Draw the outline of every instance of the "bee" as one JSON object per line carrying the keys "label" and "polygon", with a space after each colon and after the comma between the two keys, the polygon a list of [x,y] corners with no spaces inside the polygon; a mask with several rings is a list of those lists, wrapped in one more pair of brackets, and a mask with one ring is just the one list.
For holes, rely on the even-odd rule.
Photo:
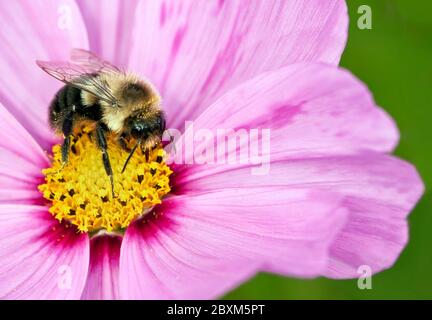
{"label": "bee", "polygon": [[[89,51],[81,49],[72,49],[69,62],[35,61],[39,67],[53,77],[66,84],[58,91],[49,106],[49,123],[54,130],[63,134],[64,138],[61,148],[63,166],[67,163],[74,129],[85,121],[92,121],[95,125],[95,134],[97,146],[101,150],[103,166],[110,180],[113,197],[114,193],[113,173],[107,148],[106,135],[113,132],[119,145],[130,153],[123,167],[122,174],[131,158],[139,145],[145,152],[160,144],[166,125],[165,115],[161,107],[161,97],[152,84],[130,73],[125,72],[105,61]],[[130,150],[126,142],[132,140],[137,141]]]}

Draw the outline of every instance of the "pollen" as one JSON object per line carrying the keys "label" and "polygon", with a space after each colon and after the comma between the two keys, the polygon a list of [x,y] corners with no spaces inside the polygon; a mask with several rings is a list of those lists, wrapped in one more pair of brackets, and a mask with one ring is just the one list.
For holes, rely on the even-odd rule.
{"label": "pollen", "polygon": [[163,198],[170,191],[169,178],[172,172],[169,167],[164,161],[166,154],[162,148],[157,148],[145,154],[140,148],[134,154],[125,171],[121,173],[124,164],[130,152],[120,147],[113,136],[107,136],[108,150],[114,178],[114,198],[112,194],[110,180],[104,169],[101,152],[96,145],[92,132],[83,130],[72,139],[68,162],[63,164],[61,158],[61,145],[55,145],[52,150],[52,166],[42,170],[46,181],[38,187],[47,201],[51,204],[49,211],[55,218],[61,222],[65,220],[75,225],[80,232],[94,233],[101,230],[111,232],[124,231],[131,222],[146,214],[154,206],[161,203]]}

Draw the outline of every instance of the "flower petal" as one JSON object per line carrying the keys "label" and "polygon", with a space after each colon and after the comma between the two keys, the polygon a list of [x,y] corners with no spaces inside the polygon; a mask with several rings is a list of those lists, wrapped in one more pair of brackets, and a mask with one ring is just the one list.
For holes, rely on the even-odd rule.
{"label": "flower petal", "polygon": [[136,10],[134,35],[129,67],[152,81],[161,92],[168,115],[169,126],[182,129],[185,120],[193,120],[209,105],[223,93],[237,85],[263,72],[276,69],[289,64],[302,61],[321,62],[337,64],[344,48],[347,36],[348,18],[345,2],[340,0],[328,2],[295,0],[283,1],[272,0],[260,1],[168,1],[141,1]]}
{"label": "flower petal", "polygon": [[91,300],[106,300],[119,299],[119,279],[118,274],[121,237],[112,235],[102,235],[92,238],[90,245],[90,268],[85,288],[83,292],[82,299]]}
{"label": "flower petal", "polygon": [[134,17],[137,5],[137,1],[133,0],[126,1],[122,0],[98,1],[91,1],[77,0],[80,9],[88,32],[90,46],[90,50],[119,67],[126,67],[130,53],[130,43],[133,29]]}
{"label": "flower petal", "polygon": [[[359,276],[358,270],[360,266],[366,265],[370,267],[372,272],[376,273],[389,268],[393,265],[408,242],[408,225],[407,216],[421,197],[424,191],[424,185],[415,168],[410,164],[395,158],[383,156],[379,157],[365,157],[347,161],[343,172],[345,180],[352,179],[357,181],[357,187],[353,186],[349,188],[351,183],[337,187],[341,193],[347,194],[344,204],[350,211],[350,217],[347,224],[337,238],[331,248],[329,265],[325,275],[332,278],[355,278]],[[367,183],[368,187],[362,186]],[[332,174],[331,169],[328,174]]]}
{"label": "flower petal", "polygon": [[86,281],[89,258],[89,245],[88,236],[84,234],[77,234],[76,229],[59,224],[48,212],[46,208],[39,206],[15,205],[0,205],[0,298],[5,299],[79,299]]}
{"label": "flower petal", "polygon": [[47,116],[48,104],[62,83],[46,75],[34,62],[38,59],[46,60],[57,59],[64,59],[68,57],[70,48],[75,47],[88,47],[85,28],[82,22],[79,11],[72,0],[64,0],[60,2],[55,0],[41,1],[31,1],[19,0],[4,2],[0,14],[2,25],[0,32],[3,50],[0,51],[0,74],[5,75],[0,78],[0,100],[4,105],[36,139],[43,148],[47,148],[52,144],[54,137],[47,124],[48,114]]}
{"label": "flower petal", "polygon": [[[341,278],[358,277],[357,270],[362,265],[369,265],[374,273],[390,267],[395,262],[407,241],[407,216],[422,195],[424,189],[423,184],[414,167],[406,162],[390,156],[372,153],[353,156],[338,156],[309,159],[296,159],[272,163],[269,175],[251,175],[251,168],[245,167],[213,174],[203,166],[190,167],[188,174],[177,178],[176,182],[179,186],[176,191],[184,194],[222,190],[226,188],[246,189],[253,187],[267,188],[282,187],[287,189],[303,187],[340,194],[344,199],[341,205],[349,210],[349,219],[331,247],[329,265],[325,275],[330,277]],[[200,179],[193,179],[195,171],[200,173]]]}
{"label": "flower petal", "polygon": [[256,272],[266,263],[272,264],[279,272],[304,277],[312,277],[322,273],[326,266],[328,257],[328,249],[339,229],[345,222],[345,211],[338,208],[340,198],[327,193],[311,192],[307,189],[263,188],[235,189],[228,188],[212,192],[167,198],[157,210],[156,215],[137,222],[127,230],[122,244],[120,262],[121,293],[125,298],[203,299],[219,296]]}
{"label": "flower petal", "polygon": [[[382,110],[376,106],[367,88],[346,71],[335,67],[313,64],[297,64],[259,76],[229,92],[208,108],[193,123],[193,128],[188,131],[194,134],[200,129],[211,130],[213,142],[227,135],[222,129],[245,130],[247,139],[240,143],[229,145],[225,148],[216,150],[214,159],[225,159],[242,148],[252,147],[252,142],[259,146],[266,144],[269,149],[262,148],[263,158],[270,157],[270,161],[281,159],[293,159],[322,156],[329,154],[350,154],[366,150],[385,152],[392,150],[398,141],[398,132],[392,119]],[[262,140],[264,129],[269,129],[271,141],[267,142]],[[193,152],[185,154],[185,163],[194,163]],[[185,147],[193,142],[189,134],[185,134],[183,141]],[[256,141],[251,138],[252,129],[259,130]],[[177,150],[182,149],[180,145]]]}
{"label": "flower petal", "polygon": [[41,193],[37,190],[37,186],[43,177],[42,176],[41,169],[48,166],[49,162],[47,157],[41,148],[33,138],[0,103],[0,199],[0,203],[6,202],[11,203],[23,202],[32,203],[41,198]]}

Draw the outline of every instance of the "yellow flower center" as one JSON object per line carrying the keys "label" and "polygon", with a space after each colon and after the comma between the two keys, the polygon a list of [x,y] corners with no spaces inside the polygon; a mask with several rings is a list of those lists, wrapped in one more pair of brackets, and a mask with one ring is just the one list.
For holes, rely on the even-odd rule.
{"label": "yellow flower center", "polygon": [[60,221],[66,220],[77,226],[78,230],[91,233],[104,229],[108,231],[122,231],[134,220],[145,214],[153,206],[161,203],[161,199],[170,191],[169,177],[172,172],[164,162],[165,153],[161,147],[149,152],[147,161],[145,154],[138,148],[129,163],[125,171],[120,173],[128,156],[129,152],[120,147],[113,136],[107,136],[108,150],[114,177],[114,188],[115,198],[112,197],[110,180],[103,167],[101,151],[96,145],[92,132],[84,130],[72,139],[71,150],[68,163],[63,166],[61,158],[61,146],[56,144],[53,148],[52,166],[42,171],[45,177],[45,183],[39,186],[39,190],[43,193],[43,197],[51,202],[50,213]]}

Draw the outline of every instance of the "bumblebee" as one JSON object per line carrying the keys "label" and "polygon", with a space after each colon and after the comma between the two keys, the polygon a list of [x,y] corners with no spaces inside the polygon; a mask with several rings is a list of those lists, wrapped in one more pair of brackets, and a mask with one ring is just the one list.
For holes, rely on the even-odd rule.
{"label": "bumblebee", "polygon": [[[165,116],[161,106],[161,97],[157,91],[151,83],[132,74],[123,71],[86,50],[78,49],[72,49],[69,62],[60,62],[36,61],[37,65],[50,75],[66,84],[57,93],[49,106],[49,122],[52,128],[63,135],[64,139],[61,149],[63,163],[67,164],[73,130],[84,122],[92,121],[95,125],[95,138],[97,145],[101,151],[104,168],[110,179],[113,197],[114,193],[113,173],[110,162],[107,148],[106,135],[113,132],[118,142],[124,149],[129,151],[129,155],[123,167],[122,173],[139,145],[145,151],[161,143],[162,135],[165,130],[166,124]],[[126,142],[132,140],[136,142],[130,150]]]}

